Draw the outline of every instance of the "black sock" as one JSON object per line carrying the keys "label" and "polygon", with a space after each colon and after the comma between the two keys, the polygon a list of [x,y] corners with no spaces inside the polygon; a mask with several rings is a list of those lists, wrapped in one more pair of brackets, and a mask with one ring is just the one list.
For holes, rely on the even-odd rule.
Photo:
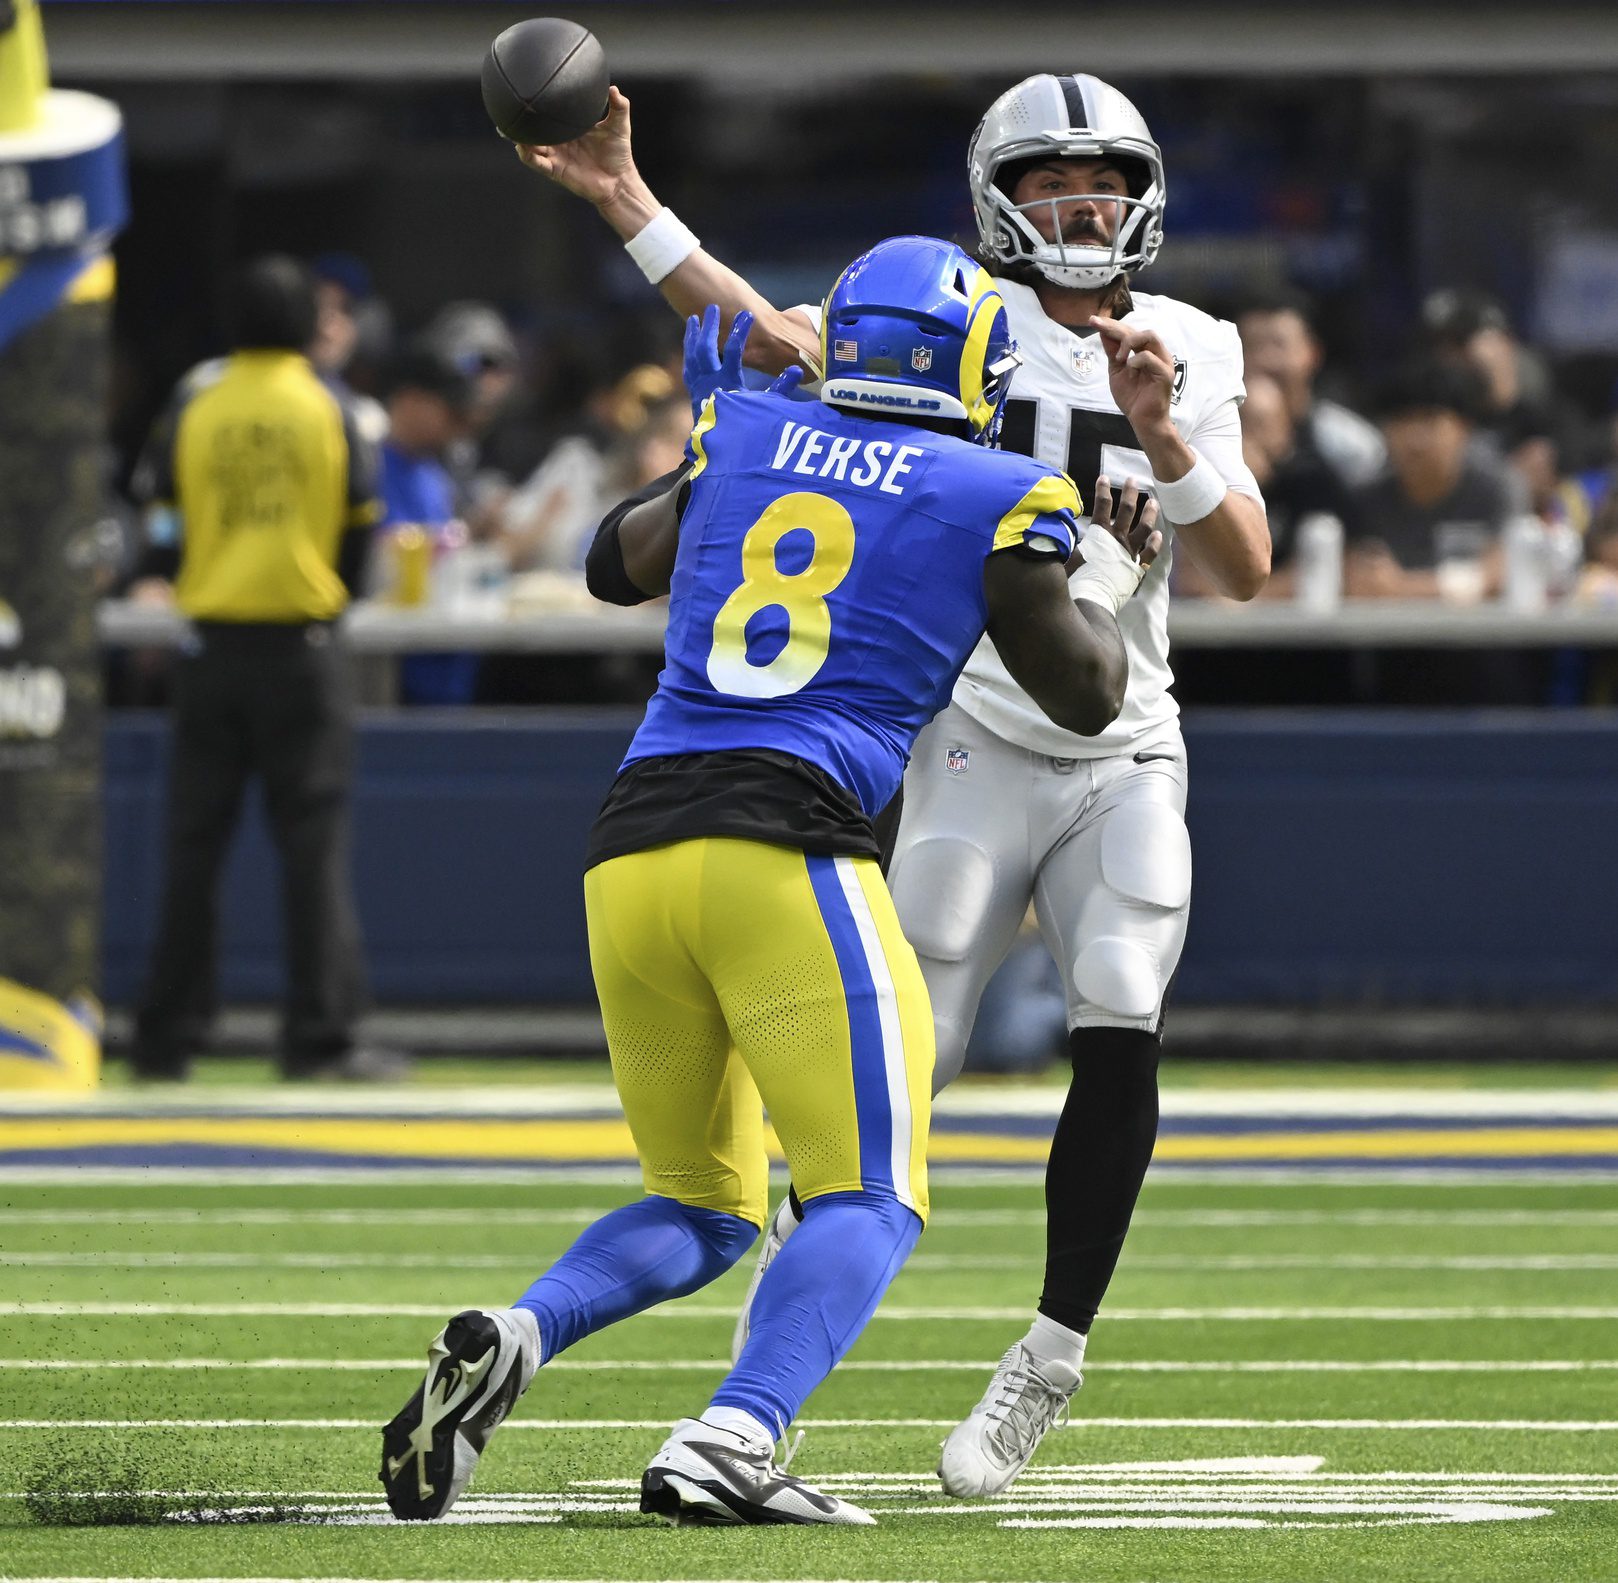
{"label": "black sock", "polygon": [[804,1207],[796,1192],[795,1187],[789,1183],[788,1198],[789,1206],[794,1217],[801,1224],[805,1216]]}
{"label": "black sock", "polygon": [[1047,1265],[1039,1313],[1082,1334],[1088,1332],[1112,1276],[1155,1143],[1158,1120],[1157,1070],[1160,1036],[1140,1030],[1101,1027],[1074,1030],[1069,1036],[1074,1075],[1052,1142],[1046,1177]]}

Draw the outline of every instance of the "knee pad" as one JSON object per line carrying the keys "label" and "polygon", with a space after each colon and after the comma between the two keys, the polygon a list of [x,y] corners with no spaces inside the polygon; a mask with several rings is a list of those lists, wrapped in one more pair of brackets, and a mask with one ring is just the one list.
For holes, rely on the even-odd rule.
{"label": "knee pad", "polygon": [[966,960],[994,893],[994,867],[990,856],[978,846],[954,837],[926,838],[905,849],[895,863],[890,885],[902,929],[918,955],[948,962]]}
{"label": "knee pad", "polygon": [[1102,930],[1078,951],[1072,968],[1074,987],[1085,1001],[1111,1014],[1136,1020],[1154,1015],[1179,956],[1191,884],[1190,836],[1177,810],[1161,803],[1135,803],[1116,809],[1107,817],[1101,833],[1100,864],[1106,895],[1097,923]]}
{"label": "knee pad", "polygon": [[1155,957],[1138,942],[1110,935],[1090,942],[1078,953],[1073,969],[1074,985],[1084,1000],[1111,1014],[1135,1019],[1149,1017],[1156,1011],[1163,989]]}

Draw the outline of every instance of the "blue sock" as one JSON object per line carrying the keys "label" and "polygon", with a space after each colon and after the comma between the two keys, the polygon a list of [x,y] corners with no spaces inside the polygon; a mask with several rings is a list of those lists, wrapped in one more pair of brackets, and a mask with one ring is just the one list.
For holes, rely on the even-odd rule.
{"label": "blue sock", "polygon": [[712,1398],[712,1405],[738,1408],[783,1434],[806,1398],[827,1376],[863,1328],[918,1239],[923,1226],[917,1214],[894,1199],[860,1192],[823,1195],[807,1202],[804,1222],[792,1233],[761,1281],[752,1309],[749,1339],[737,1364]]}
{"label": "blue sock", "polygon": [[726,1213],[687,1206],[666,1197],[650,1196],[608,1214],[588,1227],[552,1267],[529,1287],[513,1306],[530,1310],[538,1320],[543,1363],[585,1336],[665,1300],[697,1291],[730,1268],[756,1239],[758,1227]]}

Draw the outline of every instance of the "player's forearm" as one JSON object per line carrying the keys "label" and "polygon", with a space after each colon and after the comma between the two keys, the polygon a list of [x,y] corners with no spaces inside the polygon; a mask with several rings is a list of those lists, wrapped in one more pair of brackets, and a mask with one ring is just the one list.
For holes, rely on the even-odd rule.
{"label": "player's forearm", "polygon": [[1256,502],[1234,490],[1227,490],[1218,508],[1198,521],[1176,525],[1177,536],[1198,568],[1222,596],[1243,601],[1254,599],[1263,589],[1270,575],[1271,547],[1267,518]]}
{"label": "player's forearm", "polygon": [[745,365],[773,375],[798,362],[810,373],[818,371],[818,337],[803,315],[774,308],[745,279],[701,248],[683,262],[659,284],[664,297],[682,316],[699,315],[712,303],[721,308],[720,336],[726,335],[738,312],[746,310],[755,316],[744,354]]}
{"label": "player's forearm", "polygon": [[[1079,735],[1094,736],[1107,728],[1121,711],[1128,678],[1127,656],[1115,618],[1093,604],[1069,602],[1066,614],[1046,623],[1033,616],[1021,641],[1015,645],[1019,663],[1007,667],[1043,713],[1057,726]],[[1006,642],[1000,644],[1002,658],[1009,659]]]}
{"label": "player's forearm", "polygon": [[[655,284],[665,299],[680,316],[700,315],[711,304],[721,309],[720,336],[725,336],[739,311],[751,311],[755,320],[746,351],[746,365],[775,375],[796,362],[813,372],[818,366],[818,337],[804,316],[779,310],[762,297],[744,278],[699,246]],[[664,207],[636,171],[631,170],[619,183],[611,197],[597,205],[598,211],[626,245],[640,234]]]}
{"label": "player's forearm", "polygon": [[[1190,521],[1175,518],[1170,500],[1159,499],[1165,516],[1174,523],[1178,537],[1193,561],[1220,595],[1242,601],[1253,599],[1265,585],[1270,571],[1271,543],[1266,514],[1253,499],[1228,488],[1212,510]],[[1174,483],[1186,478],[1201,460],[1204,468],[1212,468],[1184,439],[1170,421],[1136,434],[1151,465],[1153,478],[1160,483]]]}

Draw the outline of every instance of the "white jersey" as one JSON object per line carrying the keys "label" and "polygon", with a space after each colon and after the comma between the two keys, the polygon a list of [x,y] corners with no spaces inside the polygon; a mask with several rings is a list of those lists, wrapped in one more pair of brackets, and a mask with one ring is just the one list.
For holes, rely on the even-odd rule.
{"label": "white jersey", "polygon": [[[1068,472],[1087,503],[1104,471],[1116,488],[1127,477],[1149,485],[1151,466],[1110,392],[1106,357],[1097,333],[1079,336],[1046,315],[1033,288],[997,278],[1021,364],[1012,377],[1000,445]],[[1167,622],[1174,524],[1163,518],[1164,548],[1118,619],[1130,666],[1124,705],[1117,719],[1098,736],[1079,736],[1056,726],[1013,680],[987,636],[969,659],[953,693],[953,702],[997,735],[1031,751],[1066,759],[1110,757],[1177,734],[1178,705],[1172,695]],[[1156,331],[1175,361],[1175,385],[1170,414],[1182,438],[1207,458],[1229,485],[1261,502],[1259,487],[1242,459],[1238,406],[1245,397],[1242,350],[1235,326],[1166,296],[1135,293],[1128,324]],[[819,325],[819,308],[806,305],[798,309]]]}
{"label": "white jersey", "polygon": [[[1103,472],[1116,489],[1124,478],[1150,484],[1151,466],[1110,392],[1106,355],[1097,333],[1081,337],[1046,316],[1032,288],[1002,279],[996,283],[1007,305],[1010,330],[1023,361],[1013,376],[1000,444],[1066,470],[1087,502]],[[1177,731],[1178,704],[1172,696],[1167,621],[1174,524],[1163,518],[1164,549],[1118,618],[1130,666],[1124,704],[1116,720],[1098,736],[1078,736],[1055,725],[1012,679],[989,639],[984,639],[969,659],[954,692],[954,702],[996,734],[1026,749],[1061,758],[1096,758],[1131,751]],[[1258,486],[1242,460],[1238,406],[1244,397],[1242,349],[1234,326],[1169,297],[1135,293],[1127,324],[1156,331],[1175,361],[1171,416],[1182,438],[1205,456],[1229,485],[1260,499]]]}

